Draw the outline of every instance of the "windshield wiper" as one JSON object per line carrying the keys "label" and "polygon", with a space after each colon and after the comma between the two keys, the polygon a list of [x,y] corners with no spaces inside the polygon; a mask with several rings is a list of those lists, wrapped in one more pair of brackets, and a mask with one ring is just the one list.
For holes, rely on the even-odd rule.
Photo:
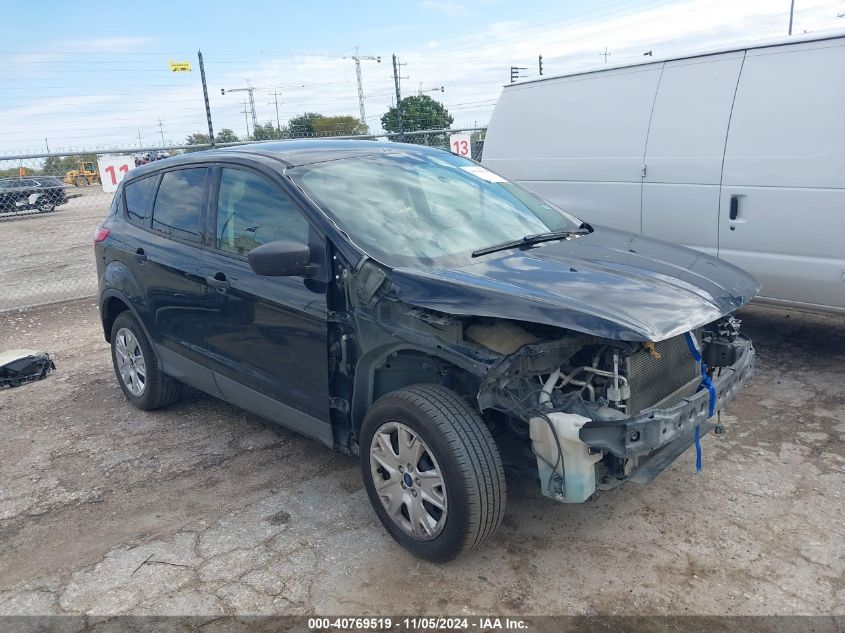
{"label": "windshield wiper", "polygon": [[532,245],[544,242],[565,239],[573,236],[589,234],[592,231],[587,228],[578,228],[580,229],[568,230],[551,231],[544,233],[528,235],[521,238],[500,243],[478,249],[472,252],[471,256],[476,257],[504,250]]}

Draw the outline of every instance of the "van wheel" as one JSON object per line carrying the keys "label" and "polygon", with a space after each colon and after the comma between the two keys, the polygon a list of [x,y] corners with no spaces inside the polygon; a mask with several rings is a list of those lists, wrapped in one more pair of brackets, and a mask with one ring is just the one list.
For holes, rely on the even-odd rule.
{"label": "van wheel", "polygon": [[118,381],[128,400],[136,407],[143,410],[154,410],[171,404],[178,400],[181,395],[181,383],[162,373],[159,367],[159,363],[149,342],[136,318],[127,310],[117,316],[112,327],[110,338],[113,364]]}
{"label": "van wheel", "polygon": [[439,385],[420,384],[389,393],[377,400],[367,412],[361,430],[361,468],[368,496],[381,522],[394,539],[416,556],[438,562],[451,560],[463,552],[478,547],[495,532],[503,516],[506,500],[506,483],[499,453],[491,434],[477,412],[454,392]]}

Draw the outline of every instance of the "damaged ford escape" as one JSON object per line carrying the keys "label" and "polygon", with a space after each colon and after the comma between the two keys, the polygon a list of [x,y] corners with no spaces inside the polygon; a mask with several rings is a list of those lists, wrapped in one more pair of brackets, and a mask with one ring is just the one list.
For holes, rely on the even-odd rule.
{"label": "damaged ford escape", "polygon": [[95,239],[101,318],[119,383],[129,402],[147,411],[176,402],[185,383],[359,458],[366,490],[380,521],[397,541],[418,556],[441,562],[482,544],[502,521],[506,495],[505,468],[533,472],[543,496],[573,504],[625,482],[648,483],[714,426],[715,415],[735,396],[754,369],[754,349],[731,314],[759,291],[758,281],[739,269],[699,252],[631,234],[588,224],[475,163],[440,150],[397,143],[327,140],[278,142],[194,153],[136,168],[125,178]]}

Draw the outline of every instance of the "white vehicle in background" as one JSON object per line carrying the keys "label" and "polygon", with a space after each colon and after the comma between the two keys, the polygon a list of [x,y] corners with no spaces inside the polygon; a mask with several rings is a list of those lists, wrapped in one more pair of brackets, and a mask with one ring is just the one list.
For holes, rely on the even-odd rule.
{"label": "white vehicle in background", "polygon": [[763,282],[760,301],[816,311],[845,313],[845,35],[793,38],[789,41],[522,82],[506,86],[492,116],[485,142],[483,164],[587,220],[694,248],[744,268]]}

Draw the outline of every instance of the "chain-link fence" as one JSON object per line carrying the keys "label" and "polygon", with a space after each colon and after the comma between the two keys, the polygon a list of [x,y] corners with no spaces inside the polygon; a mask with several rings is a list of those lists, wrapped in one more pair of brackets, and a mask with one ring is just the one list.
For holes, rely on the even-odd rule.
{"label": "chain-link fence", "polygon": [[[0,156],[0,280],[0,312],[96,295],[97,283],[92,251],[93,235],[109,208],[114,194],[103,191],[98,168],[98,158],[105,155],[129,157],[136,165],[184,152],[208,149],[206,145],[136,149],[19,156]],[[449,149],[450,136],[458,132],[469,138],[472,157],[480,161],[485,132],[484,127],[459,130],[433,130],[410,132],[403,135],[355,136],[356,139],[378,139],[412,143]]]}

